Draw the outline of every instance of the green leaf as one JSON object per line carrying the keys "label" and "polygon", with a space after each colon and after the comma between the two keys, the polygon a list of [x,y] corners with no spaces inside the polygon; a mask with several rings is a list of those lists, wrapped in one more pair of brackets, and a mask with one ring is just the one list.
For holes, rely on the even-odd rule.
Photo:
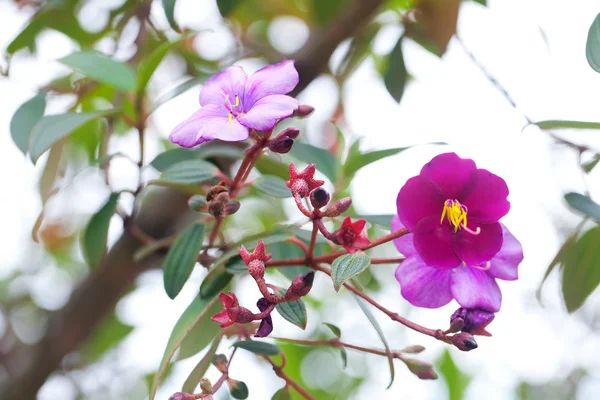
{"label": "green leaf", "polygon": [[404,93],[408,75],[404,61],[402,50],[402,43],[404,36],[401,36],[398,40],[391,53],[388,55],[387,68],[384,74],[384,81],[386,88],[391,96],[399,103]]}
{"label": "green leaf", "polygon": [[[271,175],[279,177],[285,181],[289,179],[289,167],[281,162],[276,160],[271,157],[267,156],[262,156],[256,161],[255,167],[261,174],[266,175]],[[297,145],[298,143],[294,144]]]}
{"label": "green leaf", "polygon": [[205,348],[220,333],[221,329],[218,324],[212,321],[211,317],[222,310],[222,306],[220,302],[215,302],[194,327],[186,338],[182,341],[177,358],[177,360],[184,360],[197,354]]}
{"label": "green leaf", "polygon": [[115,112],[115,110],[108,111],[81,113],[70,113],[51,115],[42,117],[34,126],[31,132],[29,143],[29,151],[31,160],[36,163],[40,156],[53,145],[58,141],[82,125],[94,119],[108,115]]}
{"label": "green leaf", "polygon": [[600,129],[600,122],[590,122],[567,120],[547,120],[543,121],[535,122],[534,125],[538,126],[541,130],[558,129]]}
{"label": "green leaf", "polygon": [[110,220],[116,210],[117,204],[120,195],[119,191],[111,194],[107,202],[103,205],[101,209],[92,216],[85,229],[82,239],[82,250],[87,263],[92,269],[96,268],[99,264],[106,250],[108,232],[109,228]]}
{"label": "green leaf", "polygon": [[163,267],[164,287],[169,297],[173,299],[178,295],[191,273],[196,263],[197,258],[203,244],[204,230],[204,225],[199,223],[193,223],[182,232],[168,252]]}
{"label": "green leaf", "polygon": [[135,72],[131,67],[97,51],[88,50],[71,54],[58,60],[60,62],[66,65],[88,77],[101,82],[120,91],[128,92],[135,89],[136,76]]}
{"label": "green leaf", "polygon": [[[211,346],[192,371],[184,383],[182,391],[186,393],[193,393],[198,385],[200,381],[210,366],[212,362],[214,356],[222,339],[222,335],[218,335],[212,342]],[[217,326],[217,329],[220,329],[217,324],[211,324]],[[208,313],[205,315],[209,315]],[[189,335],[189,337],[193,335]]]}
{"label": "green leaf", "polygon": [[449,395],[448,400],[462,400],[467,387],[471,380],[469,376],[463,373],[455,364],[447,348],[444,353],[438,361],[439,370],[448,387]]}
{"label": "green leaf", "polygon": [[262,176],[256,179],[254,186],[255,187],[268,195],[280,198],[292,197],[290,189],[286,185],[285,181],[280,178],[275,176]]}
{"label": "green leaf", "polygon": [[288,302],[283,302],[276,305],[276,309],[282,317],[291,323],[295,325],[304,330],[307,324],[307,315],[306,306],[303,300],[299,298],[299,300]]}
{"label": "green leaf", "polygon": [[307,164],[314,163],[317,169],[333,182],[336,182],[337,176],[337,162],[331,153],[324,149],[308,144],[297,142],[295,142],[289,154],[294,158]]}
{"label": "green leaf", "polygon": [[217,0],[217,4],[220,14],[225,18],[229,16],[239,4],[240,4],[245,0]]}
{"label": "green leaf", "polygon": [[[160,385],[171,360],[177,350],[183,341],[196,325],[209,311],[213,305],[217,302],[217,298],[207,299],[201,299],[197,295],[184,312],[175,325],[169,339],[162,358],[157,372],[152,383],[150,393],[150,400],[154,400],[158,386]],[[215,323],[211,321],[209,323]]]}
{"label": "green leaf", "polygon": [[244,349],[256,354],[269,355],[276,355],[280,354],[280,350],[277,346],[267,342],[262,341],[250,340],[245,340],[233,343],[232,347],[236,347]]}
{"label": "green leaf", "polygon": [[355,296],[355,300],[356,300],[359,306],[369,321],[376,331],[385,348],[388,360],[389,367],[390,369],[391,379],[390,383],[387,388],[391,387],[395,377],[395,372],[393,360],[393,357],[386,339],[381,328],[379,324],[371,312],[368,308],[364,301],[357,296]]}
{"label": "green leaf", "polygon": [[342,363],[344,370],[347,366],[347,353],[345,348],[344,347],[340,347],[340,355],[342,359]]}
{"label": "green leaf", "polygon": [[363,251],[358,251],[355,253],[342,255],[335,259],[331,267],[331,275],[335,290],[338,291],[347,280],[363,272],[370,264],[370,258]]}
{"label": "green leaf", "polygon": [[150,113],[154,112],[158,108],[165,103],[192,88],[205,82],[208,76],[197,76],[188,79],[175,86],[154,100],[150,109]]}
{"label": "green leaf", "polygon": [[589,173],[597,166],[600,161],[600,154],[596,154],[593,159],[589,161],[582,165],[583,170],[587,173]]}
{"label": "green leaf", "polygon": [[10,130],[12,139],[15,144],[23,154],[27,153],[30,135],[34,126],[43,116],[46,105],[46,96],[44,92],[39,92],[38,94],[21,105],[15,112],[10,123]]}
{"label": "green leaf", "polygon": [[600,222],[600,205],[595,202],[588,196],[577,193],[572,192],[565,195],[564,197],[567,202],[569,206],[586,215]]}
{"label": "green leaf", "polygon": [[472,0],[475,2],[480,4],[484,6],[487,6],[487,0]]}
{"label": "green leaf", "polygon": [[121,322],[113,312],[108,315],[93,332],[92,336],[86,341],[81,351],[81,354],[86,363],[92,363],[100,359],[105,354],[116,346],[132,332],[134,328]]}
{"label": "green leaf", "polygon": [[290,393],[286,386],[277,391],[272,397],[271,400],[292,400],[292,398]]}
{"label": "green leaf", "polygon": [[360,218],[368,220],[368,221],[379,225],[388,229],[390,229],[391,225],[391,221],[395,215],[391,214],[376,214],[374,215],[360,215],[356,217]]}
{"label": "green leaf", "polygon": [[598,14],[590,27],[588,34],[586,45],[586,57],[590,65],[595,71],[600,73],[600,14]]}
{"label": "green leaf", "polygon": [[339,338],[341,337],[341,330],[337,326],[330,323],[324,323],[326,322],[322,323],[327,326],[336,337]]}
{"label": "green leaf", "polygon": [[[178,45],[183,40],[193,34],[192,32],[188,32],[172,42],[166,42],[154,49],[152,53],[139,64],[136,88],[137,91],[143,91],[147,85],[155,71],[168,52]],[[171,2],[174,8],[175,0],[163,0],[163,2]]]}
{"label": "green leaf", "polygon": [[194,159],[192,160],[182,161],[166,169],[161,175],[159,179],[151,180],[149,184],[159,185],[185,189],[191,187],[192,189],[197,185],[209,181],[215,177],[218,169],[213,163],[199,159]]}
{"label": "green leaf", "polygon": [[216,295],[222,291],[229,283],[233,277],[231,273],[224,271],[224,268],[215,268],[205,277],[200,287],[200,297],[205,298],[211,297]]}
{"label": "green leaf", "polygon": [[242,400],[248,398],[249,394],[248,388],[246,384],[242,381],[236,381],[234,385],[230,388],[230,393],[233,398]]}
{"label": "green leaf", "polygon": [[341,63],[336,74],[342,82],[347,79],[370,53],[371,47],[371,43],[381,28],[381,23],[372,23],[367,27],[363,33],[361,33],[352,39],[349,49]]}
{"label": "green leaf", "polygon": [[163,7],[165,14],[166,17],[172,29],[178,32],[180,31],[180,29],[174,17],[174,12],[176,0],[162,0]]}
{"label": "green leaf", "polygon": [[586,299],[596,288],[600,282],[600,225],[589,230],[568,249],[562,262],[562,289],[563,295],[568,312],[572,313],[582,306]]}
{"label": "green leaf", "polygon": [[433,380],[438,379],[438,375],[434,370],[432,364],[428,363],[421,360],[408,358],[402,358],[402,360],[406,365],[411,372],[419,378],[425,380]]}

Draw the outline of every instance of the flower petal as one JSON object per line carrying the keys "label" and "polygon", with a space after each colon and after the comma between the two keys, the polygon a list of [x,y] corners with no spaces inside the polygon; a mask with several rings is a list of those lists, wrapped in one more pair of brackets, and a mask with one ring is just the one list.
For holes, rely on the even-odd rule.
{"label": "flower petal", "polygon": [[461,202],[468,197],[475,187],[477,180],[477,169],[474,161],[470,159],[463,159],[454,153],[444,153],[435,157],[428,163],[424,165],[420,173],[421,176],[428,178],[434,182],[442,191],[446,199],[455,199]]}
{"label": "flower petal", "polygon": [[227,310],[224,310],[220,312],[211,317],[211,321],[212,320],[221,324],[227,323],[230,322],[230,319],[227,313]]}
{"label": "flower petal", "polygon": [[270,315],[261,320],[259,327],[255,335],[253,336],[258,337],[267,337],[273,330],[273,325],[271,316]]}
{"label": "flower petal", "polygon": [[502,297],[500,289],[494,278],[490,276],[484,271],[475,268],[470,266],[462,266],[452,270],[451,285],[451,291],[453,296],[462,307],[469,308],[477,308],[491,312],[496,312],[500,309]]}
{"label": "flower petal", "polygon": [[235,102],[235,96],[238,95],[241,101],[244,98],[245,86],[248,79],[246,74],[242,68],[238,66],[232,66],[214,75],[206,81],[201,90],[199,100],[201,105],[204,106],[211,104],[218,105],[222,105],[226,102],[223,93],[229,97],[229,101],[233,103]]}
{"label": "flower petal", "polygon": [[351,224],[351,230],[357,235],[359,235],[362,231],[363,230],[366,223],[366,220],[362,219],[360,219]]}
{"label": "flower petal", "polygon": [[237,300],[235,296],[231,291],[228,295],[222,292],[220,295],[220,300],[225,309],[230,308],[235,305],[237,305]]}
{"label": "flower petal", "polygon": [[471,234],[463,230],[459,230],[453,237],[453,244],[454,250],[460,259],[471,265],[481,265],[493,259],[502,247],[503,239],[502,227],[499,222],[488,224],[477,224],[469,221],[468,227],[474,231],[478,226],[481,230],[478,235]]}
{"label": "flower petal", "polygon": [[435,215],[440,219],[445,199],[443,192],[430,180],[421,176],[415,176],[407,181],[405,185],[401,188],[397,197],[397,207],[398,215],[401,221],[409,230],[414,231],[419,221],[424,218]]}
{"label": "flower petal", "polygon": [[[413,233],[409,233],[397,238],[393,241],[396,247],[400,253],[407,257],[417,254],[413,241],[414,235]],[[398,216],[393,216],[391,224],[391,228],[392,232],[396,231],[405,227],[400,220]]]}
{"label": "flower petal", "polygon": [[206,122],[206,109],[202,108],[194,113],[187,119],[177,125],[169,135],[169,141],[185,148],[191,148],[206,141],[210,140],[213,138],[198,137],[198,134],[201,130]]}
{"label": "flower petal", "polygon": [[487,223],[496,222],[502,217],[507,214],[510,208],[510,203],[507,199],[509,192],[508,188],[504,180],[498,176],[484,169],[479,169],[478,172],[477,184],[472,192],[467,199],[463,202],[468,208],[468,218],[478,222]]}
{"label": "flower petal", "polygon": [[272,95],[283,95],[288,93],[293,90],[298,83],[299,77],[297,70],[295,69],[293,60],[285,60],[277,64],[266,66],[252,74],[246,83],[245,96],[243,101],[244,107],[244,111],[249,111],[254,105],[258,101],[264,97]]}
{"label": "flower petal", "polygon": [[362,235],[358,235],[353,246],[358,249],[363,249],[367,247],[371,244],[370,240],[366,237]]}
{"label": "flower petal", "polygon": [[406,259],[397,268],[395,274],[396,278],[400,284],[402,296],[412,304],[419,307],[432,308],[437,308],[449,303],[452,299],[452,295],[450,289],[451,270],[443,270],[426,265],[417,255]]}
{"label": "flower petal", "polygon": [[447,224],[440,224],[437,216],[432,216],[423,219],[418,225],[414,233],[414,246],[421,258],[427,265],[443,269],[454,268],[461,264],[461,260],[455,252],[453,245],[453,238],[454,234]]}
{"label": "flower petal", "polygon": [[490,268],[487,273],[493,277],[505,280],[514,280],[518,279],[518,267],[524,257],[522,247],[520,243],[504,225],[501,223],[503,234],[503,242],[500,250],[491,261]]}
{"label": "flower petal", "polygon": [[252,108],[248,110],[245,114],[241,114],[237,117],[241,124],[247,127],[261,131],[272,129],[280,120],[291,116],[294,111],[298,108],[298,101],[291,97],[284,95],[270,95],[260,99],[253,104]]}
{"label": "flower petal", "polygon": [[226,113],[225,116],[215,114],[209,118],[205,118],[203,127],[198,133],[198,137],[217,139],[224,141],[242,141],[247,139],[249,135],[248,129],[240,124],[235,118],[229,119]]}

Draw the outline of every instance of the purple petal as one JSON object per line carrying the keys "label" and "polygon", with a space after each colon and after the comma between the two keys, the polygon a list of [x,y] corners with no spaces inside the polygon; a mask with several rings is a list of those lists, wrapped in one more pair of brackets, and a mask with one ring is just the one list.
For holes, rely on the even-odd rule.
{"label": "purple petal", "polygon": [[491,261],[491,265],[487,273],[493,277],[505,280],[514,280],[518,279],[518,267],[524,257],[522,247],[520,243],[504,225],[501,223],[503,234],[503,243],[501,249]]}
{"label": "purple petal", "polygon": [[190,148],[209,140],[213,139],[214,135],[201,134],[201,132],[208,122],[215,118],[226,118],[227,112],[223,107],[213,105],[209,105],[198,110],[187,119],[175,127],[169,136],[170,141],[183,147]]}
{"label": "purple petal", "polygon": [[229,96],[229,100],[231,103],[235,103],[235,96],[238,95],[241,101],[244,96],[245,87],[247,80],[247,75],[241,67],[237,66],[232,66],[214,75],[206,81],[200,93],[200,105],[205,106],[210,104],[221,105],[225,103],[225,99],[222,92]]}
{"label": "purple petal", "polygon": [[269,95],[255,102],[251,109],[244,114],[241,114],[238,118],[241,124],[247,127],[261,131],[272,129],[280,120],[291,116],[294,111],[298,108],[298,101],[291,97],[284,95]]}
{"label": "purple petal", "polygon": [[473,191],[463,203],[468,207],[468,218],[480,222],[487,223],[496,222],[502,217],[507,214],[510,208],[510,202],[506,200],[509,193],[508,188],[504,180],[496,175],[484,169],[479,169],[477,183]]}
{"label": "purple petal", "polygon": [[248,80],[246,84],[245,95],[243,103],[245,111],[249,111],[257,101],[264,97],[272,95],[283,95],[288,93],[293,90],[298,83],[299,79],[298,73],[295,68],[293,60],[285,60],[277,64],[267,66],[255,72]]}
{"label": "purple petal", "polygon": [[400,284],[402,296],[412,304],[419,307],[432,308],[437,308],[449,303],[452,299],[452,295],[450,289],[451,270],[443,270],[427,266],[417,255],[406,259],[397,268],[395,274],[396,278]]}
{"label": "purple petal", "polygon": [[230,122],[227,117],[221,117],[219,118],[214,118],[207,122],[200,133],[203,136],[230,142],[233,141],[242,141],[247,139],[249,135],[248,129],[240,124],[235,118]]}
{"label": "purple petal", "polygon": [[[394,239],[394,243],[399,252],[405,256],[409,257],[417,254],[413,241],[414,236],[413,232],[402,236],[398,238]],[[392,232],[401,229],[405,227],[400,220],[398,216],[393,216],[391,224],[391,228]]]}
{"label": "purple petal", "polygon": [[498,253],[502,246],[503,240],[503,234],[501,225],[498,222],[489,224],[479,224],[469,221],[468,227],[474,231],[478,226],[481,230],[478,235],[470,234],[464,230],[460,230],[454,235],[453,242],[454,249],[459,258],[468,264],[473,265],[481,265],[491,260]]}
{"label": "purple petal", "polygon": [[414,245],[419,255],[427,265],[443,269],[454,268],[460,264],[461,260],[455,252],[453,245],[453,238],[454,234],[448,224],[440,224],[438,216],[432,216],[424,219],[418,224],[414,234]]}
{"label": "purple petal", "polygon": [[401,221],[409,230],[414,231],[417,225],[421,219],[434,215],[440,218],[446,198],[440,189],[428,179],[421,176],[416,176],[409,179],[403,187],[401,188],[397,197],[397,207],[398,215]]}
{"label": "purple petal", "polygon": [[444,153],[435,157],[428,163],[424,165],[420,173],[421,176],[428,178],[434,182],[442,191],[446,199],[455,199],[461,202],[468,197],[475,187],[477,180],[477,169],[473,160],[461,158],[454,153]]}
{"label": "purple petal", "polygon": [[271,333],[273,329],[273,325],[271,316],[270,315],[262,319],[258,329],[255,335],[255,337],[266,337]]}
{"label": "purple petal", "polygon": [[484,271],[475,268],[470,266],[462,266],[452,270],[451,283],[451,291],[453,296],[462,307],[471,308],[477,308],[491,312],[496,312],[500,310],[502,296],[500,289],[494,278],[490,276]]}

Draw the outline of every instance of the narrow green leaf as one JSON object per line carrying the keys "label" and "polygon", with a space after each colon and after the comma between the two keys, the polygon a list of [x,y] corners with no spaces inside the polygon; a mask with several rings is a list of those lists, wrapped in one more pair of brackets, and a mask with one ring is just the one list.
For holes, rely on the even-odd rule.
{"label": "narrow green leaf", "polygon": [[360,250],[355,253],[342,255],[335,259],[331,267],[331,274],[335,290],[338,291],[347,280],[363,272],[370,264],[370,257]]}
{"label": "narrow green leaf", "polygon": [[106,250],[108,231],[111,218],[115,212],[120,193],[116,192],[111,194],[107,202],[103,205],[101,209],[92,216],[85,229],[82,239],[82,250],[87,263],[92,269],[96,268],[99,264]]}
{"label": "narrow green leaf", "polygon": [[371,47],[371,43],[381,28],[383,26],[379,23],[372,23],[367,27],[363,33],[361,33],[352,39],[348,51],[341,62],[336,74],[343,83],[356,69],[370,53]]}
{"label": "narrow green leaf", "polygon": [[154,112],[157,109],[162,105],[172,99],[180,95],[188,90],[205,82],[208,77],[208,73],[206,76],[198,76],[190,78],[178,84],[154,100],[150,109],[150,113]]}
{"label": "narrow green leaf", "polygon": [[175,325],[169,339],[159,366],[152,383],[150,393],[150,400],[154,400],[157,389],[164,377],[171,360],[177,350],[183,341],[205,314],[209,312],[213,304],[217,302],[217,298],[207,299],[201,299],[197,295],[184,312]]}
{"label": "narrow green leaf", "polygon": [[[150,55],[141,62],[138,68],[138,74],[137,78],[136,89],[138,92],[144,90],[158,66],[167,54],[170,51],[175,47],[183,40],[193,34],[191,31],[182,35],[179,38],[172,42],[166,42],[157,47]],[[170,2],[174,8],[175,0],[163,0],[163,3]],[[167,12],[166,7],[164,12]],[[171,13],[174,11],[171,8]]]}
{"label": "narrow green leaf", "polygon": [[386,88],[392,97],[399,103],[403,95],[408,77],[408,75],[404,61],[402,49],[402,43],[404,36],[401,36],[398,40],[392,51],[388,57],[387,68],[384,77],[384,81]]}
{"label": "narrow green leaf", "polygon": [[246,384],[242,381],[236,381],[234,385],[230,388],[230,393],[233,398],[243,400],[248,398],[249,394],[248,388]]}
{"label": "narrow green leaf", "polygon": [[289,154],[294,158],[307,164],[314,163],[317,169],[333,182],[336,182],[337,176],[337,162],[331,153],[324,149],[308,144],[297,142],[295,142]]}
{"label": "narrow green leaf", "polygon": [[452,358],[448,349],[445,349],[444,353],[438,362],[439,371],[447,385],[449,393],[449,397],[448,400],[462,400],[467,387],[471,380],[469,376],[465,374],[457,367]]}
{"label": "narrow green leaf", "polygon": [[206,347],[220,333],[221,329],[218,324],[211,320],[211,317],[221,311],[222,311],[222,306],[220,302],[215,302],[194,327],[190,332],[190,334],[182,341],[178,355],[176,360],[183,360],[196,355]]}
{"label": "narrow green leaf", "polygon": [[220,14],[225,18],[229,16],[239,4],[240,4],[245,0],[217,0],[217,4]]}
{"label": "narrow green leaf", "polygon": [[200,287],[200,297],[203,298],[213,297],[222,291],[229,283],[234,276],[230,273],[225,271],[224,268],[216,268],[211,270],[208,275],[204,279]]}
{"label": "narrow green leaf", "polygon": [[487,6],[487,0],[472,0],[475,1],[477,3],[478,3],[484,6]]}
{"label": "narrow green leaf", "polygon": [[569,248],[562,262],[562,289],[563,295],[568,312],[572,313],[581,307],[590,294],[596,289],[600,282],[600,225],[589,230]]}
{"label": "narrow green leaf", "polygon": [[282,317],[291,323],[295,325],[304,330],[307,324],[307,315],[306,306],[303,300],[299,299],[300,300],[289,302],[285,302],[277,304],[276,309]]}
{"label": "narrow green leaf", "polygon": [[44,92],[39,92],[38,94],[21,105],[15,112],[10,123],[10,130],[12,139],[15,144],[23,154],[27,153],[29,141],[32,130],[35,125],[43,116],[46,105],[46,97]]}
{"label": "narrow green leaf", "polygon": [[290,393],[286,386],[277,391],[272,397],[271,400],[292,400],[292,398]]}
{"label": "narrow green leaf", "polygon": [[398,154],[403,151],[408,149],[413,146],[407,146],[409,147],[396,148],[381,150],[373,151],[361,154],[356,157],[348,157],[342,169],[344,177],[351,177],[360,169],[370,164],[380,160],[384,158],[392,156]]}
{"label": "narrow green leaf", "polygon": [[552,272],[556,266],[562,267],[562,264],[570,252],[572,247],[577,240],[580,231],[584,223],[580,223],[576,229],[567,239],[563,244],[553,259],[548,267],[536,292],[536,296],[541,303],[541,294],[542,288],[545,282]]}
{"label": "narrow green leaf", "polygon": [[97,51],[88,50],[71,54],[58,60],[60,62],[66,65],[88,77],[99,81],[120,91],[128,92],[135,89],[136,76],[135,72],[131,67]]}
{"label": "narrow green leaf", "polygon": [[589,196],[571,192],[565,195],[564,197],[570,207],[571,207],[587,216],[588,216],[599,222],[600,222],[600,205],[592,200]]}
{"label": "narrow green leaf", "polygon": [[70,113],[51,115],[42,117],[33,127],[29,140],[29,151],[31,160],[36,163],[40,156],[54,144],[61,139],[66,136],[77,128],[94,119],[108,115],[115,112],[115,110],[107,111],[83,113]]}
{"label": "narrow green leaf", "polygon": [[133,331],[134,328],[121,322],[113,312],[107,316],[95,330],[90,338],[85,343],[81,351],[81,355],[86,363],[92,363],[98,360],[109,351],[114,348]]}
{"label": "narrow green leaf", "polygon": [[180,31],[180,29],[174,17],[174,12],[176,0],[162,0],[163,7],[165,14],[166,17],[172,29],[178,32]]}
{"label": "narrow green leaf", "polygon": [[184,161],[200,159],[205,160],[212,157],[220,157],[232,159],[239,159],[243,154],[243,149],[233,145],[223,145],[219,144],[213,145],[211,144],[198,150],[194,149],[177,148],[165,151],[156,156],[150,164],[157,170],[160,172],[164,172],[172,166]]}
{"label": "narrow green leaf", "polygon": [[193,189],[197,187],[198,184],[203,183],[215,178],[218,168],[210,162],[199,159],[193,159],[191,160],[183,161],[173,165],[165,170],[161,175],[159,179],[151,180],[149,184],[174,187],[193,191]]}
{"label": "narrow green leaf", "polygon": [[204,225],[199,223],[193,223],[182,232],[168,252],[163,267],[164,285],[166,292],[171,299],[174,299],[180,292],[191,273],[196,263],[196,260],[203,244],[204,230]]}
{"label": "narrow green leaf", "polygon": [[330,323],[324,323],[326,322],[322,323],[327,326],[336,337],[339,338],[341,337],[341,330],[337,326]]}
{"label": "narrow green leaf", "polygon": [[544,130],[555,129],[600,129],[600,122],[590,122],[567,120],[546,120],[544,121],[535,122],[534,125],[538,126],[539,128]]}
{"label": "narrow green leaf", "polygon": [[596,71],[600,73],[600,14],[598,14],[591,25],[588,34],[586,45],[586,57],[590,66]]}
{"label": "narrow green leaf", "polygon": [[593,159],[589,161],[582,165],[583,170],[587,173],[589,173],[597,166],[600,161],[600,154],[596,154]]}
{"label": "narrow green leaf", "polygon": [[254,186],[255,187],[268,195],[280,198],[292,197],[290,189],[286,185],[285,181],[278,177],[266,175],[267,176],[262,176],[256,179]]}
{"label": "narrow green leaf", "polygon": [[[182,391],[186,393],[193,393],[198,385],[200,381],[205,374],[212,362],[214,356],[222,339],[222,335],[218,335],[213,341],[211,346],[192,371],[184,383]],[[218,327],[215,323],[214,325]],[[205,315],[209,315],[208,313]]]}
{"label": "narrow green leaf", "polygon": [[277,346],[267,342],[262,341],[250,340],[245,340],[233,343],[232,347],[236,347],[244,349],[256,354],[271,355],[276,355],[280,354],[280,350]]}
{"label": "narrow green leaf", "polygon": [[432,364],[428,363],[421,360],[408,358],[402,358],[402,360],[406,365],[411,372],[419,378],[425,380],[433,380],[438,379],[438,375],[434,370]]}
{"label": "narrow green leaf", "polygon": [[345,348],[344,347],[340,347],[340,353],[342,361],[343,368],[345,369],[347,366],[347,353]]}

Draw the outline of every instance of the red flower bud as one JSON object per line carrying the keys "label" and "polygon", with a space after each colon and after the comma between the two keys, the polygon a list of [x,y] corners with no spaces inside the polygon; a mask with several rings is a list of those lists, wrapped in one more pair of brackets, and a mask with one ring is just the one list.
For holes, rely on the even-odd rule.
{"label": "red flower bud", "polygon": [[292,117],[306,117],[311,114],[314,110],[314,107],[313,107],[309,105],[299,105],[297,110],[293,113]]}
{"label": "red flower bud", "polygon": [[316,168],[314,164],[309,164],[302,172],[298,171],[293,163],[291,163],[289,169],[290,175],[290,179],[286,182],[286,186],[291,189],[291,191],[294,196],[298,196],[302,198],[306,197],[311,191],[323,185],[324,181],[314,179],[314,175],[316,171]]}
{"label": "red flower bud", "polygon": [[272,254],[265,254],[265,248],[263,240],[259,240],[253,252],[254,253],[249,253],[243,245],[239,248],[239,253],[242,258],[244,262],[248,267],[248,270],[251,276],[255,279],[262,279],[264,275],[265,263],[269,261],[272,257]]}
{"label": "red flower bud", "polygon": [[312,287],[315,275],[314,271],[309,271],[309,272],[295,277],[287,291],[284,297],[286,301],[295,301],[309,293]]}
{"label": "red flower bud", "polygon": [[346,197],[339,200],[334,203],[329,207],[325,211],[323,215],[327,217],[336,217],[342,214],[348,210],[352,204],[352,200],[350,197]]}
{"label": "red flower bud", "polygon": [[362,219],[354,222],[353,223],[349,217],[344,220],[340,229],[333,233],[333,241],[338,244],[344,247],[348,252],[353,253],[358,249],[363,249],[370,245],[370,240],[362,233],[366,220]]}

